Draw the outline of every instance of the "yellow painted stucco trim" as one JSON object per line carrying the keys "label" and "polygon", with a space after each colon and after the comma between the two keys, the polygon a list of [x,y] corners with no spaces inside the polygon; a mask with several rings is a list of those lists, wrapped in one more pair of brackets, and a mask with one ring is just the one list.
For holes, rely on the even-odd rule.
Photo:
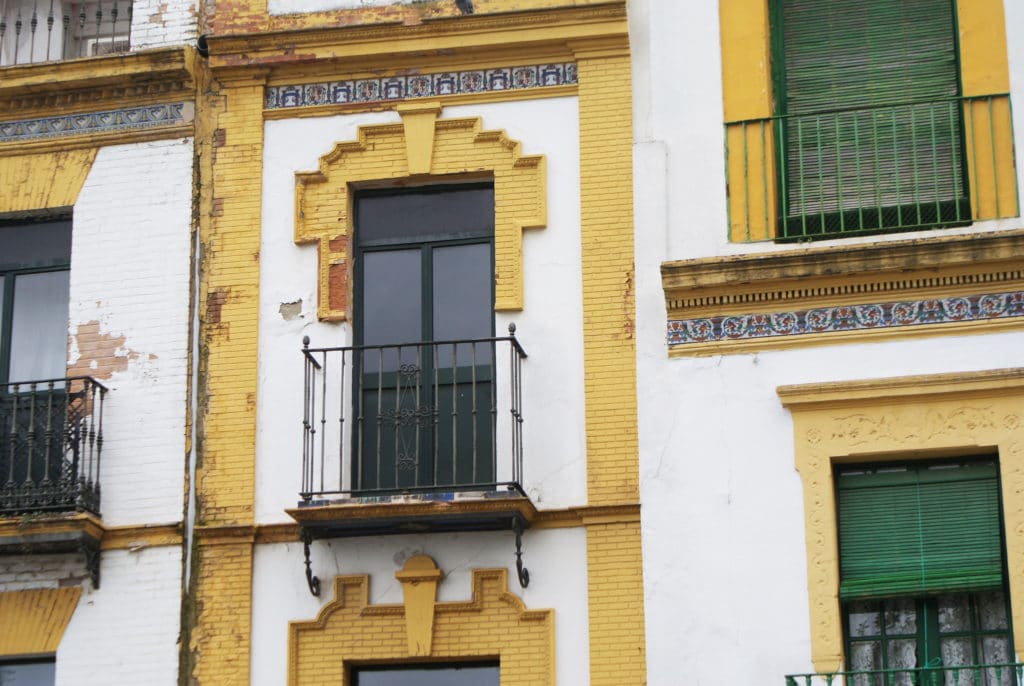
{"label": "yellow painted stucco trim", "polygon": [[[413,583],[427,584],[421,593],[406,594],[403,605],[371,605],[368,600],[370,579],[367,575],[335,576],[333,600],[323,607],[315,620],[289,624],[287,685],[292,686],[315,686],[330,684],[351,685],[351,667],[366,664],[402,664],[426,659],[450,661],[494,660],[500,663],[500,679],[502,686],[552,686],[555,682],[554,647],[554,610],[527,610],[521,599],[508,590],[506,569],[477,569],[472,572],[472,597],[469,601],[437,602],[431,596],[438,578],[425,563],[401,570],[396,576],[406,589]],[[423,633],[430,630],[430,640],[423,643]],[[437,571],[432,561],[425,557],[433,571]]]}
{"label": "yellow painted stucco trim", "polygon": [[[1024,531],[1024,411],[1024,368],[991,371],[778,387],[777,392],[783,405],[791,412],[794,432],[794,459],[803,486],[807,582],[810,620],[811,660],[816,672],[834,672],[841,668],[843,661],[836,516],[832,470],[834,464],[880,460],[908,460],[971,454],[991,450],[998,452],[1001,478],[1004,529],[1008,532]],[[1024,540],[1012,534],[1005,539],[1013,624],[1024,627]],[[1017,635],[1014,647],[1017,655],[1024,654],[1024,636]]]}
{"label": "yellow painted stucco trim", "polygon": [[64,588],[40,589],[0,592],[0,645],[0,657],[23,657],[50,655],[56,652],[64,632],[73,614],[82,591],[80,586]]}
{"label": "yellow painted stucco trim", "polygon": [[[722,57],[722,82],[727,172],[728,237],[732,243],[774,239],[778,219],[773,133],[770,119],[774,113],[771,78],[769,0],[720,0],[719,15]],[[957,5],[962,93],[966,97],[986,98],[964,103],[966,158],[972,195],[972,212],[975,220],[1019,216],[1009,99],[1009,84],[1005,18],[1002,0],[958,0]]]}
{"label": "yellow painted stucco trim", "polygon": [[508,138],[503,131],[484,131],[481,119],[435,119],[441,108],[438,103],[416,103],[400,110],[402,124],[359,127],[358,140],[336,144],[331,152],[321,158],[318,171],[296,173],[296,204],[294,239],[297,244],[317,244],[319,260],[318,317],[325,321],[347,320],[350,312],[353,226],[351,193],[356,188],[397,181],[413,186],[460,181],[493,180],[495,197],[494,242],[495,278],[495,310],[503,311],[522,309],[522,231],[546,225],[546,177],[544,156],[522,154],[520,144]]}

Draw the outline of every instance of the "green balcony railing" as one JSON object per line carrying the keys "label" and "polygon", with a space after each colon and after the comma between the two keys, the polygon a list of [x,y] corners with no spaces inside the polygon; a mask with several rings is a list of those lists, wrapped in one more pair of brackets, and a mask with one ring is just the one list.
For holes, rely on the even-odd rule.
{"label": "green balcony railing", "polygon": [[962,666],[949,666],[827,673],[801,674],[786,675],[785,686],[1018,686],[1024,683],[1024,663],[1003,663]]}
{"label": "green balcony railing", "polygon": [[893,231],[906,231],[969,223],[976,220],[1018,216],[1010,102],[1007,94],[788,115],[725,124],[730,235],[732,241],[767,240],[804,240]]}

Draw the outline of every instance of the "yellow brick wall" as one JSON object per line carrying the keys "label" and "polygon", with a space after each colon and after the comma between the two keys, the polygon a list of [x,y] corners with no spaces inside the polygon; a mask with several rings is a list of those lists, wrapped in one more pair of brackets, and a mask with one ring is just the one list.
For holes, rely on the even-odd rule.
{"label": "yellow brick wall", "polygon": [[[632,189],[630,62],[627,49],[612,49],[578,54],[580,123],[581,209],[588,494],[589,505],[636,502],[639,498],[634,319],[634,251]],[[591,678],[591,685],[645,684],[643,589],[639,521],[613,524],[590,524],[587,530],[587,553]]]}
{"label": "yellow brick wall", "polygon": [[[473,571],[473,596],[471,601],[436,603],[431,658],[450,661],[497,660],[500,664],[501,686],[549,686],[554,684],[554,613],[550,610],[527,610],[519,599],[508,591],[506,569]],[[418,659],[410,656],[405,623],[405,608],[400,605],[368,605],[368,576],[336,576],[334,601],[324,608],[317,619],[309,622],[292,622],[289,633],[289,686],[334,686],[351,684],[351,665],[414,662]]]}
{"label": "yellow brick wall", "polygon": [[[214,84],[206,92],[197,133],[203,182],[200,189],[201,280],[199,305],[201,333],[199,398],[201,438],[197,476],[198,524],[206,526],[252,524],[254,501],[254,455],[257,370],[258,269],[261,184],[263,85],[258,80],[231,84]],[[248,685],[251,608],[252,543],[244,537],[220,536],[200,545],[196,568],[194,620],[189,645],[195,683],[211,686]]]}

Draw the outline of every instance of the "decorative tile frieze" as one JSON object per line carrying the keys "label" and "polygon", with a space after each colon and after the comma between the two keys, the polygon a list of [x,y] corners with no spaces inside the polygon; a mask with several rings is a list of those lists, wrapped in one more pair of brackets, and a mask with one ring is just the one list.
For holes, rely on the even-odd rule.
{"label": "decorative tile frieze", "polygon": [[66,136],[95,134],[173,126],[191,121],[193,108],[191,103],[178,102],[127,108],[97,112],[81,113],[0,122],[0,142],[22,142]]}
{"label": "decorative tile frieze", "polygon": [[742,314],[668,321],[667,340],[670,347],[707,343],[774,338],[846,331],[877,330],[913,326],[971,322],[1024,317],[1024,290],[999,293],[933,299],[924,299],[854,305],[847,305],[768,313]]}
{"label": "decorative tile frieze", "polygon": [[264,107],[268,110],[301,107],[358,103],[373,103],[461,94],[504,92],[578,84],[576,63],[555,63],[538,65],[424,74],[387,76],[378,78],[358,79],[307,84],[272,86],[265,89]]}

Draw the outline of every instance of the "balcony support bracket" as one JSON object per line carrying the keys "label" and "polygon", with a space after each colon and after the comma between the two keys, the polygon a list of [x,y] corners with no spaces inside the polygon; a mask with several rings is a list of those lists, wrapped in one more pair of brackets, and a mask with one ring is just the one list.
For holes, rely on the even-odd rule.
{"label": "balcony support bracket", "polygon": [[515,551],[517,573],[520,586],[525,589],[529,585],[530,579],[529,571],[524,565],[522,559],[522,538],[523,528],[522,523],[517,517],[513,524],[513,530],[515,534],[516,552]]}
{"label": "balcony support bracket", "polygon": [[321,586],[319,578],[313,574],[311,566],[310,547],[311,549],[312,535],[307,531],[302,531],[302,538],[304,549],[304,555],[305,575],[310,593],[315,597],[320,597]]}
{"label": "balcony support bracket", "polygon": [[91,583],[94,590],[100,589],[100,560],[101,556],[100,549],[98,542],[89,540],[83,540],[80,544],[80,550],[84,557],[85,565],[90,577]]}

